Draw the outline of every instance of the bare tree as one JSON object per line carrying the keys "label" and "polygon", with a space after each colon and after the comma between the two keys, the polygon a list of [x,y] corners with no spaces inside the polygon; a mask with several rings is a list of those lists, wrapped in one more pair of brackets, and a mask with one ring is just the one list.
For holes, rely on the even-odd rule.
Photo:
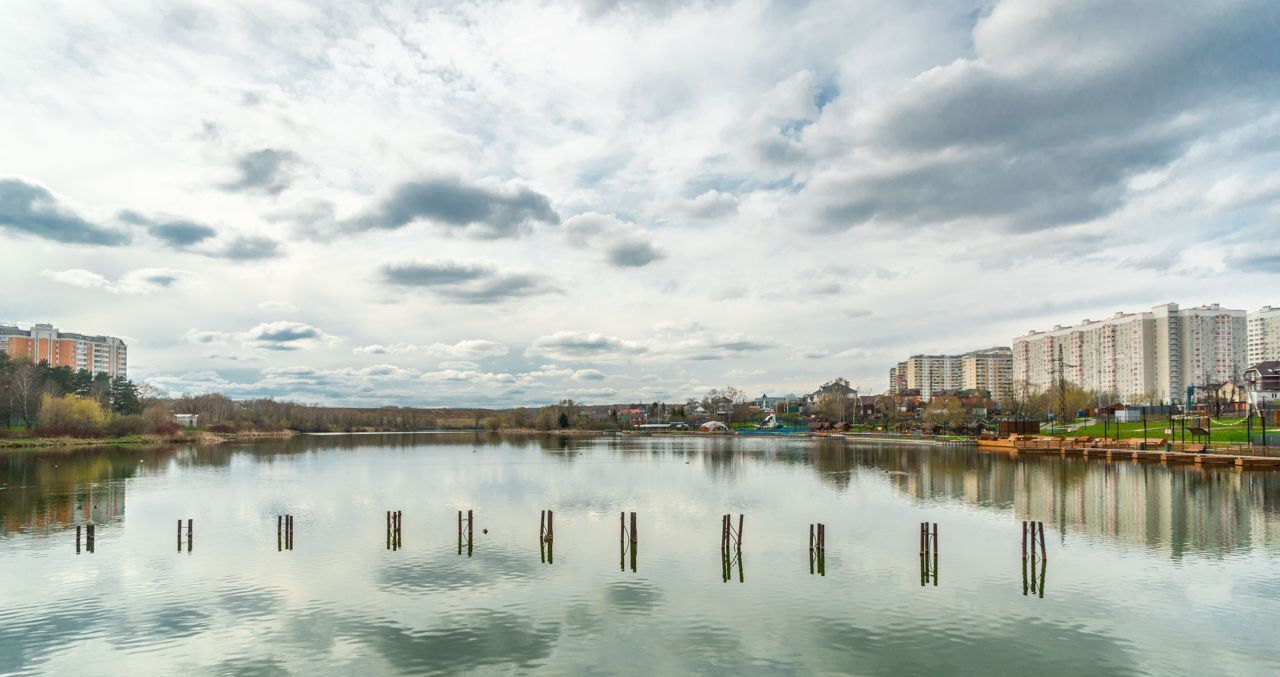
{"label": "bare tree", "polygon": [[12,393],[25,426],[30,428],[32,423],[31,418],[33,412],[37,410],[39,397],[44,384],[38,366],[26,361],[18,361],[14,366],[11,372],[10,381]]}

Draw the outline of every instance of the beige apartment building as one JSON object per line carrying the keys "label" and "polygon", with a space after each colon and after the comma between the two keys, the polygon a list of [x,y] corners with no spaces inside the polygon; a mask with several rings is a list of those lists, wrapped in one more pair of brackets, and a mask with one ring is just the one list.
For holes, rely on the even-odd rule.
{"label": "beige apartment building", "polygon": [[1102,321],[1085,320],[1078,325],[1031,332],[1013,340],[1013,379],[1017,388],[1024,384],[1034,389],[1048,389],[1059,377],[1089,390],[1112,393],[1123,402],[1152,401],[1181,401],[1188,385],[1202,386],[1208,383],[1238,382],[1248,365],[1246,312],[1224,308],[1217,304],[1181,309],[1173,302],[1139,313],[1118,313]]}
{"label": "beige apartment building", "polygon": [[1249,367],[1265,361],[1280,361],[1280,308],[1274,308],[1270,306],[1265,306],[1259,310],[1247,314],[1247,332],[1248,336],[1247,355],[1247,360]]}
{"label": "beige apartment building", "polygon": [[989,391],[993,397],[999,398],[1011,391],[1013,368],[1012,350],[1007,347],[994,347],[984,350],[975,351],[961,355],[961,388],[966,390],[975,389]]}
{"label": "beige apartment building", "polygon": [[967,389],[984,389],[998,397],[1009,390],[1012,380],[1012,354],[1009,348],[995,347],[958,355],[914,355],[889,370],[890,391],[894,394],[910,390],[918,390],[923,400],[930,400],[934,393]]}

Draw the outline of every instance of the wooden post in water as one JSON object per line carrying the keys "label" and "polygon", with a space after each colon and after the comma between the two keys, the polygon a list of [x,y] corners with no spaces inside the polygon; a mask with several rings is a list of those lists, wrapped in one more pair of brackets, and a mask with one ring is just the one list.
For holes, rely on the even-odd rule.
{"label": "wooden post in water", "polygon": [[193,519],[188,517],[187,524],[187,550],[189,554],[192,550],[193,538]]}
{"label": "wooden post in water", "polygon": [[178,518],[177,523],[177,551],[180,552],[182,551],[182,520]]}
{"label": "wooden post in water", "polygon": [[81,533],[82,529],[81,525],[76,525],[76,554],[80,554],[81,550]]}
{"label": "wooden post in water", "polygon": [[815,540],[815,525],[810,523],[809,528],[809,551],[811,554],[814,552]]}
{"label": "wooden post in water", "polygon": [[542,510],[540,514],[540,523],[539,538],[540,542],[546,542],[546,528],[545,524],[546,520],[546,511]]}
{"label": "wooden post in water", "polygon": [[937,523],[933,523],[932,541],[933,551],[934,556],[936,557],[938,553],[938,527]]}
{"label": "wooden post in water", "polygon": [[474,527],[473,512],[470,508],[467,512],[467,537],[469,548],[473,545]]}
{"label": "wooden post in water", "polygon": [[1022,558],[1025,560],[1027,557],[1027,530],[1028,524],[1026,520],[1022,520]]}
{"label": "wooden post in water", "polygon": [[1039,522],[1039,537],[1042,561],[1047,561],[1047,556],[1045,548],[1043,522]]}
{"label": "wooden post in water", "polygon": [[547,539],[549,543],[554,540],[553,510],[547,510]]}
{"label": "wooden post in water", "polygon": [[740,513],[739,516],[739,521],[737,535],[737,540],[736,545],[738,550],[741,550],[742,544],[743,525],[744,519],[744,515]]}
{"label": "wooden post in water", "polygon": [[635,512],[630,512],[630,542],[633,547],[638,544],[637,520]]}

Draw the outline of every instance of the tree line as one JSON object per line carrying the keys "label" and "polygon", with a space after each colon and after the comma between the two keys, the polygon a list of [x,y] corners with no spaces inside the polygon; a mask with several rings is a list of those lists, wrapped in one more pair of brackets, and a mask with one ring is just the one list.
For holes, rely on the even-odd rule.
{"label": "tree line", "polygon": [[6,429],[19,426],[31,428],[41,424],[41,412],[46,402],[70,398],[92,403],[106,420],[111,417],[140,416],[144,409],[140,388],[127,379],[100,372],[95,374],[83,369],[75,370],[70,367],[54,367],[45,361],[34,363],[24,360],[15,360],[0,351],[0,417]]}

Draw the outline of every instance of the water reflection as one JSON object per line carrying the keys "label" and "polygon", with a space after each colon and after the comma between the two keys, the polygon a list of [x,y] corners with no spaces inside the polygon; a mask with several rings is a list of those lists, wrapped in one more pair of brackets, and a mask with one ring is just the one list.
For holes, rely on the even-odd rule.
{"label": "water reflection", "polygon": [[[469,434],[307,437],[209,449],[108,450],[0,456],[0,509],[5,531],[0,553],[0,673],[76,674],[89,659],[119,672],[147,674],[189,665],[193,672],[399,673],[536,672],[587,674],[638,667],[654,674],[894,674],[1007,672],[1007,665],[1054,674],[1193,673],[1258,674],[1280,661],[1280,650],[1248,633],[1275,624],[1280,579],[1269,558],[1276,540],[1277,481],[1260,473],[988,455],[969,450],[772,439],[504,437]],[[948,525],[948,590],[916,591],[940,585],[937,540],[921,548],[920,577],[903,566],[910,554],[910,523]],[[1042,521],[1055,558],[1055,596],[1046,596],[1047,551],[1032,547],[1016,572],[1020,520]],[[70,557],[70,528],[97,520],[108,526],[95,557]],[[719,549],[721,580],[716,582],[709,524],[725,512],[738,515],[736,539]],[[273,520],[283,549],[287,530],[274,516],[295,515],[304,526],[304,547],[285,557],[269,546]],[[202,553],[174,556],[174,517],[202,523]],[[825,536],[833,538],[833,583],[816,585],[807,576],[825,576]],[[638,571],[638,514],[645,514],[646,572]],[[538,510],[544,511],[536,563],[527,540]],[[472,505],[484,513],[487,529],[477,534],[463,514]],[[797,560],[810,523],[808,575]],[[742,544],[743,513],[753,515],[753,540]],[[619,538],[621,575],[612,570],[610,547]],[[745,586],[745,557],[753,560],[753,586]],[[1201,640],[1189,650],[1179,640],[1193,634]],[[1162,594],[1148,594],[1152,580],[1161,580]],[[550,539],[553,509],[561,535]],[[118,495],[118,512],[100,506]]]}
{"label": "water reflection", "polygon": [[[104,447],[54,452],[0,453],[0,521],[5,535],[21,532],[45,533],[89,523],[110,526],[122,520],[130,480],[170,472],[175,468],[226,467],[243,460],[268,465],[281,458],[348,449],[416,449],[463,444],[474,447],[478,461],[500,462],[484,458],[484,451],[502,446],[539,450],[554,460],[575,463],[585,448],[609,448],[627,457],[646,456],[698,460],[717,481],[734,482],[752,464],[763,461],[807,466],[835,490],[846,491],[854,477],[872,470],[901,493],[923,502],[956,502],[991,510],[1012,510],[1015,518],[1047,521],[1060,537],[1074,533],[1162,550],[1175,559],[1194,553],[1224,554],[1257,546],[1277,551],[1280,533],[1280,473],[1258,472],[1052,457],[1010,457],[961,448],[892,446],[829,440],[774,444],[726,438],[588,438],[554,435],[506,436],[486,432],[379,435],[314,435],[211,448],[167,447],[146,450]],[[459,536],[459,553],[474,546],[469,529]],[[282,550],[290,539],[282,535]]]}

